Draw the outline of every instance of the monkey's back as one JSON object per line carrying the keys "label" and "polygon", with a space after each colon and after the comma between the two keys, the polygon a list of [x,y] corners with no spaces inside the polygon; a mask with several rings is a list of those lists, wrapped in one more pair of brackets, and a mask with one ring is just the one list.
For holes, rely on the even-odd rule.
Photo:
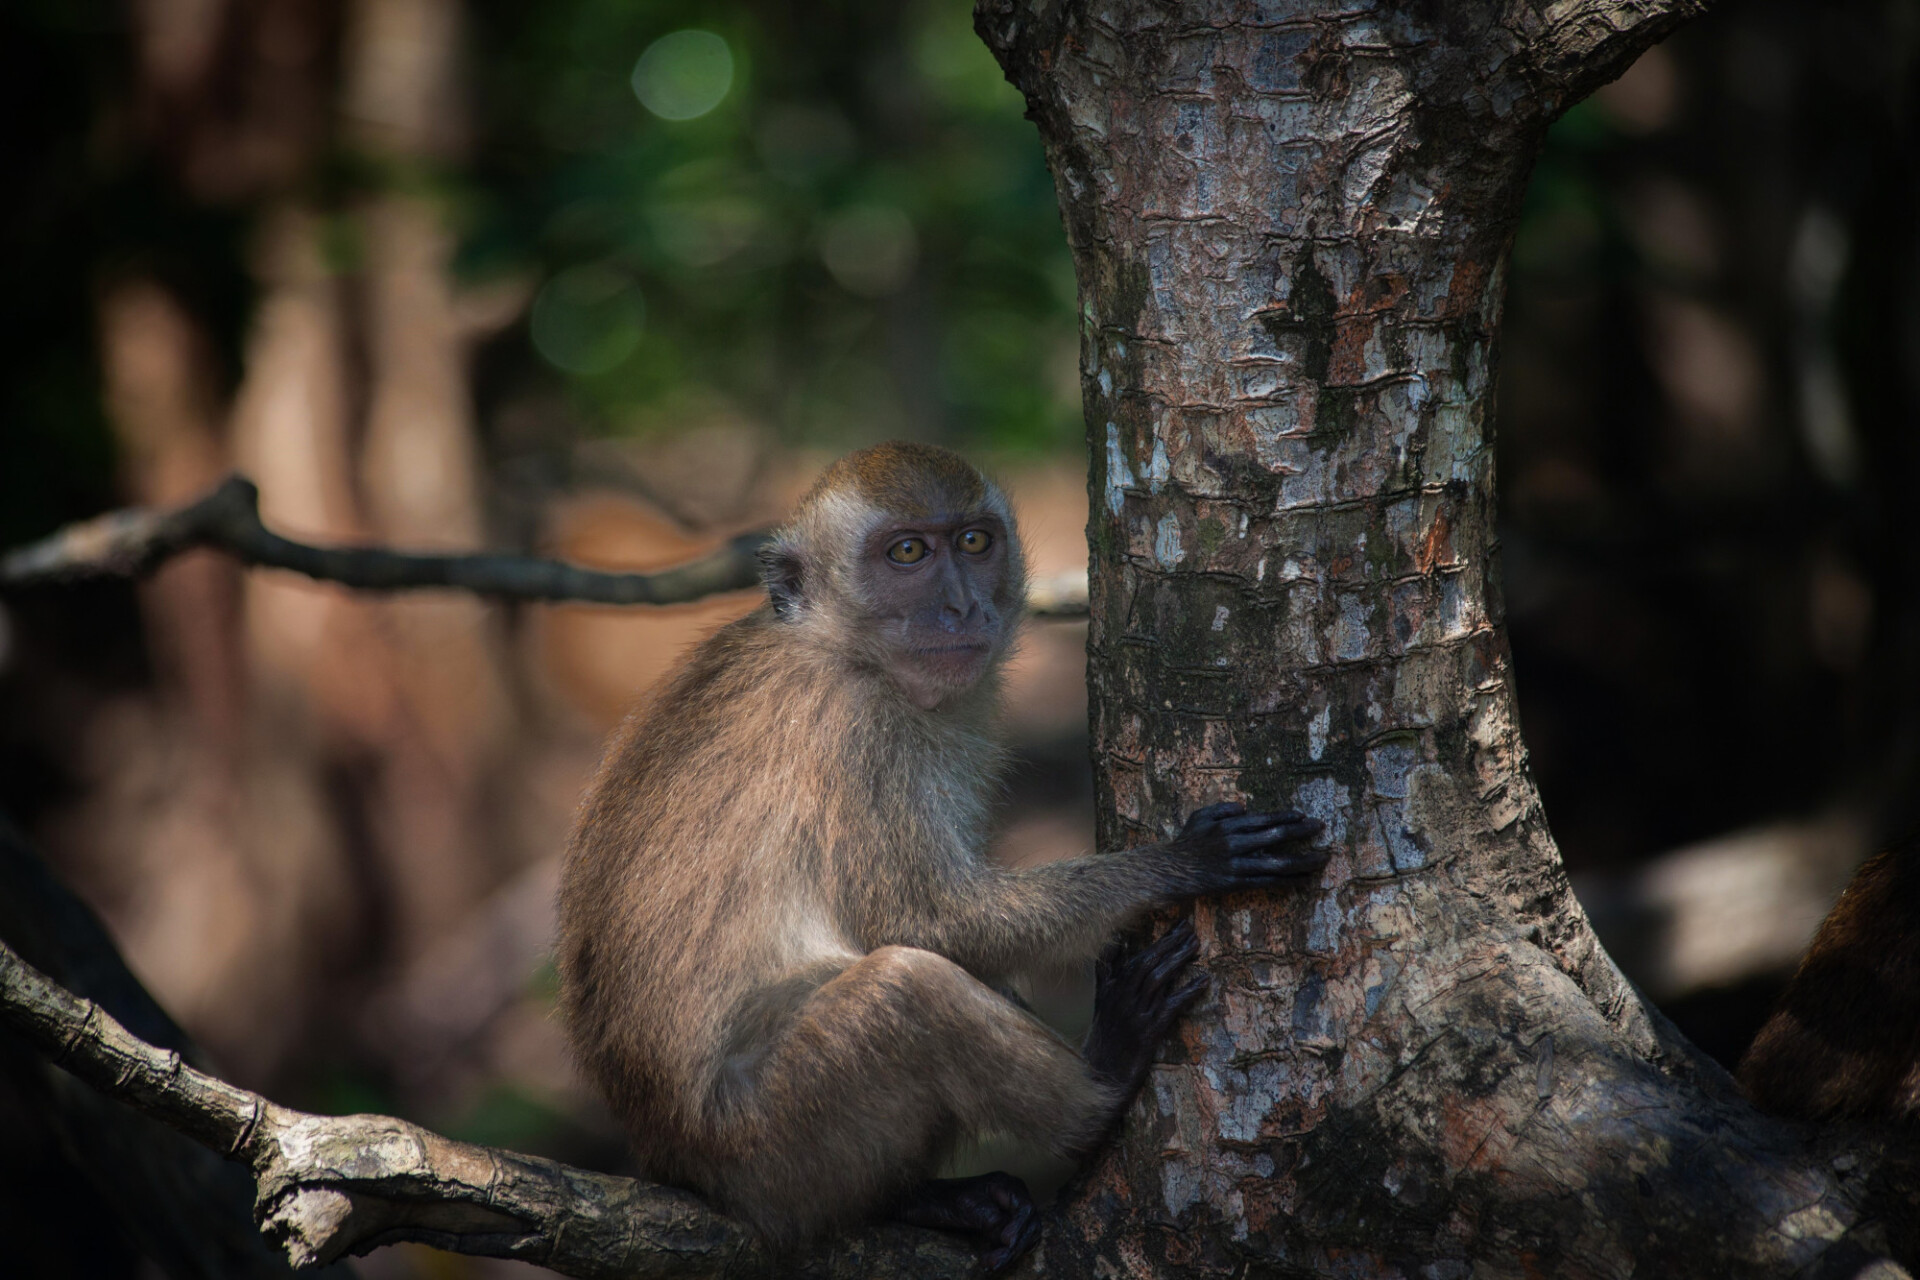
{"label": "monkey's back", "polygon": [[729,1029],[756,994],[821,979],[879,943],[866,922],[884,916],[876,901],[926,890],[914,882],[975,851],[984,838],[987,782],[998,760],[990,741],[958,719],[950,733],[905,727],[883,698],[844,672],[819,669],[825,658],[788,643],[765,609],[717,632],[617,734],[579,811],[560,892],[558,961],[563,1012],[579,1059],[629,1127],[642,1160],[655,1176],[678,1177],[687,1157],[714,1140],[715,1083],[729,1052]]}

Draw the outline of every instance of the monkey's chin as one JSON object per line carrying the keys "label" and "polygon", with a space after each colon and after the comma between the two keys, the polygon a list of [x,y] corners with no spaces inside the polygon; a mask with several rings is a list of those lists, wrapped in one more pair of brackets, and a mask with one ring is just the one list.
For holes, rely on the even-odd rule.
{"label": "monkey's chin", "polygon": [[933,710],[942,703],[974,687],[985,673],[991,658],[991,647],[983,641],[945,646],[930,646],[902,654],[895,664],[895,676],[911,701],[924,710]]}

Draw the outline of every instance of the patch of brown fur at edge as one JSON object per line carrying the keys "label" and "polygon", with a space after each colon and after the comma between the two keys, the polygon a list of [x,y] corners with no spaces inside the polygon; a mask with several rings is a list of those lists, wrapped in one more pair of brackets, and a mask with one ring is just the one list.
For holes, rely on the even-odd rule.
{"label": "patch of brown fur at edge", "polygon": [[1802,1119],[1891,1119],[1911,1123],[1920,1099],[1920,839],[1909,840],[1864,862],[1823,924],[1777,1007],[1740,1064],[1739,1079],[1754,1104],[1771,1113]]}

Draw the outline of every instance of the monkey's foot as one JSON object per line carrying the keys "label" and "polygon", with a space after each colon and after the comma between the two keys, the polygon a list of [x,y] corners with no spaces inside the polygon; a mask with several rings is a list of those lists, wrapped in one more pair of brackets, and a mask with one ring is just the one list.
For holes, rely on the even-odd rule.
{"label": "monkey's foot", "polygon": [[1021,1179],[1000,1171],[962,1179],[933,1179],[917,1188],[892,1210],[894,1219],[909,1224],[975,1236],[981,1247],[979,1261],[984,1272],[991,1275],[1006,1268],[1032,1248],[1041,1234],[1032,1196]]}
{"label": "monkey's foot", "polygon": [[1094,1018],[1083,1045],[1083,1054],[1093,1074],[1121,1089],[1120,1105],[1123,1109],[1143,1082],[1158,1047],[1178,1016],[1205,992],[1210,982],[1206,974],[1187,970],[1199,949],[1191,923],[1182,920],[1157,942],[1129,956],[1118,942],[1110,945],[1097,962]]}

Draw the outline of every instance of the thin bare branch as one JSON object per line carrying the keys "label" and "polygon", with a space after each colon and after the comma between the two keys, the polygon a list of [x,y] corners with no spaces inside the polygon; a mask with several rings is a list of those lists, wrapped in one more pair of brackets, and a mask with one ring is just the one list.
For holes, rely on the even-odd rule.
{"label": "thin bare branch", "polygon": [[257,1184],[256,1219],[295,1266],[308,1266],[405,1240],[474,1255],[519,1258],[578,1277],[641,1280],[725,1275],[735,1280],[764,1276],[847,1277],[872,1273],[954,1278],[969,1272],[971,1255],[937,1233],[888,1226],[803,1257],[771,1256],[740,1227],[688,1193],[566,1166],[554,1161],[452,1140],[398,1118],[369,1115],[325,1117],[285,1108],[185,1064],[181,1056],[138,1039],[91,1001],[73,995],[0,943],[0,1022],[92,1087],[251,1167]]}
{"label": "thin bare branch", "polygon": [[130,576],[149,572],[170,557],[194,547],[215,547],[250,565],[288,570],[357,589],[381,591],[423,588],[455,588],[506,598],[623,605],[685,603],[719,593],[752,588],[761,582],[755,553],[766,537],[758,532],[735,538],[715,553],[682,566],[652,574],[595,571],[549,559],[511,555],[411,553],[374,547],[316,546],[287,539],[268,529],[259,518],[257,487],[245,477],[234,474],[202,499],[168,513],[137,509],[109,513],[58,532],[43,541],[11,551],[0,559],[0,586],[17,587],[104,576]]}
{"label": "thin bare branch", "polygon": [[[446,587],[512,599],[621,605],[685,604],[717,594],[756,588],[761,582],[756,554],[769,535],[763,530],[741,535],[706,557],[653,574],[600,571],[545,558],[486,553],[414,553],[377,547],[317,546],[288,539],[266,528],[259,515],[257,486],[236,474],[194,503],[166,512],[135,508],[107,513],[0,556],[0,589],[15,589],[105,577],[129,577],[148,573],[176,554],[198,547],[216,548],[251,566],[288,570],[355,589],[383,591]],[[1037,617],[1071,618],[1086,615],[1086,593],[1083,581],[1037,583],[1032,611]]]}

